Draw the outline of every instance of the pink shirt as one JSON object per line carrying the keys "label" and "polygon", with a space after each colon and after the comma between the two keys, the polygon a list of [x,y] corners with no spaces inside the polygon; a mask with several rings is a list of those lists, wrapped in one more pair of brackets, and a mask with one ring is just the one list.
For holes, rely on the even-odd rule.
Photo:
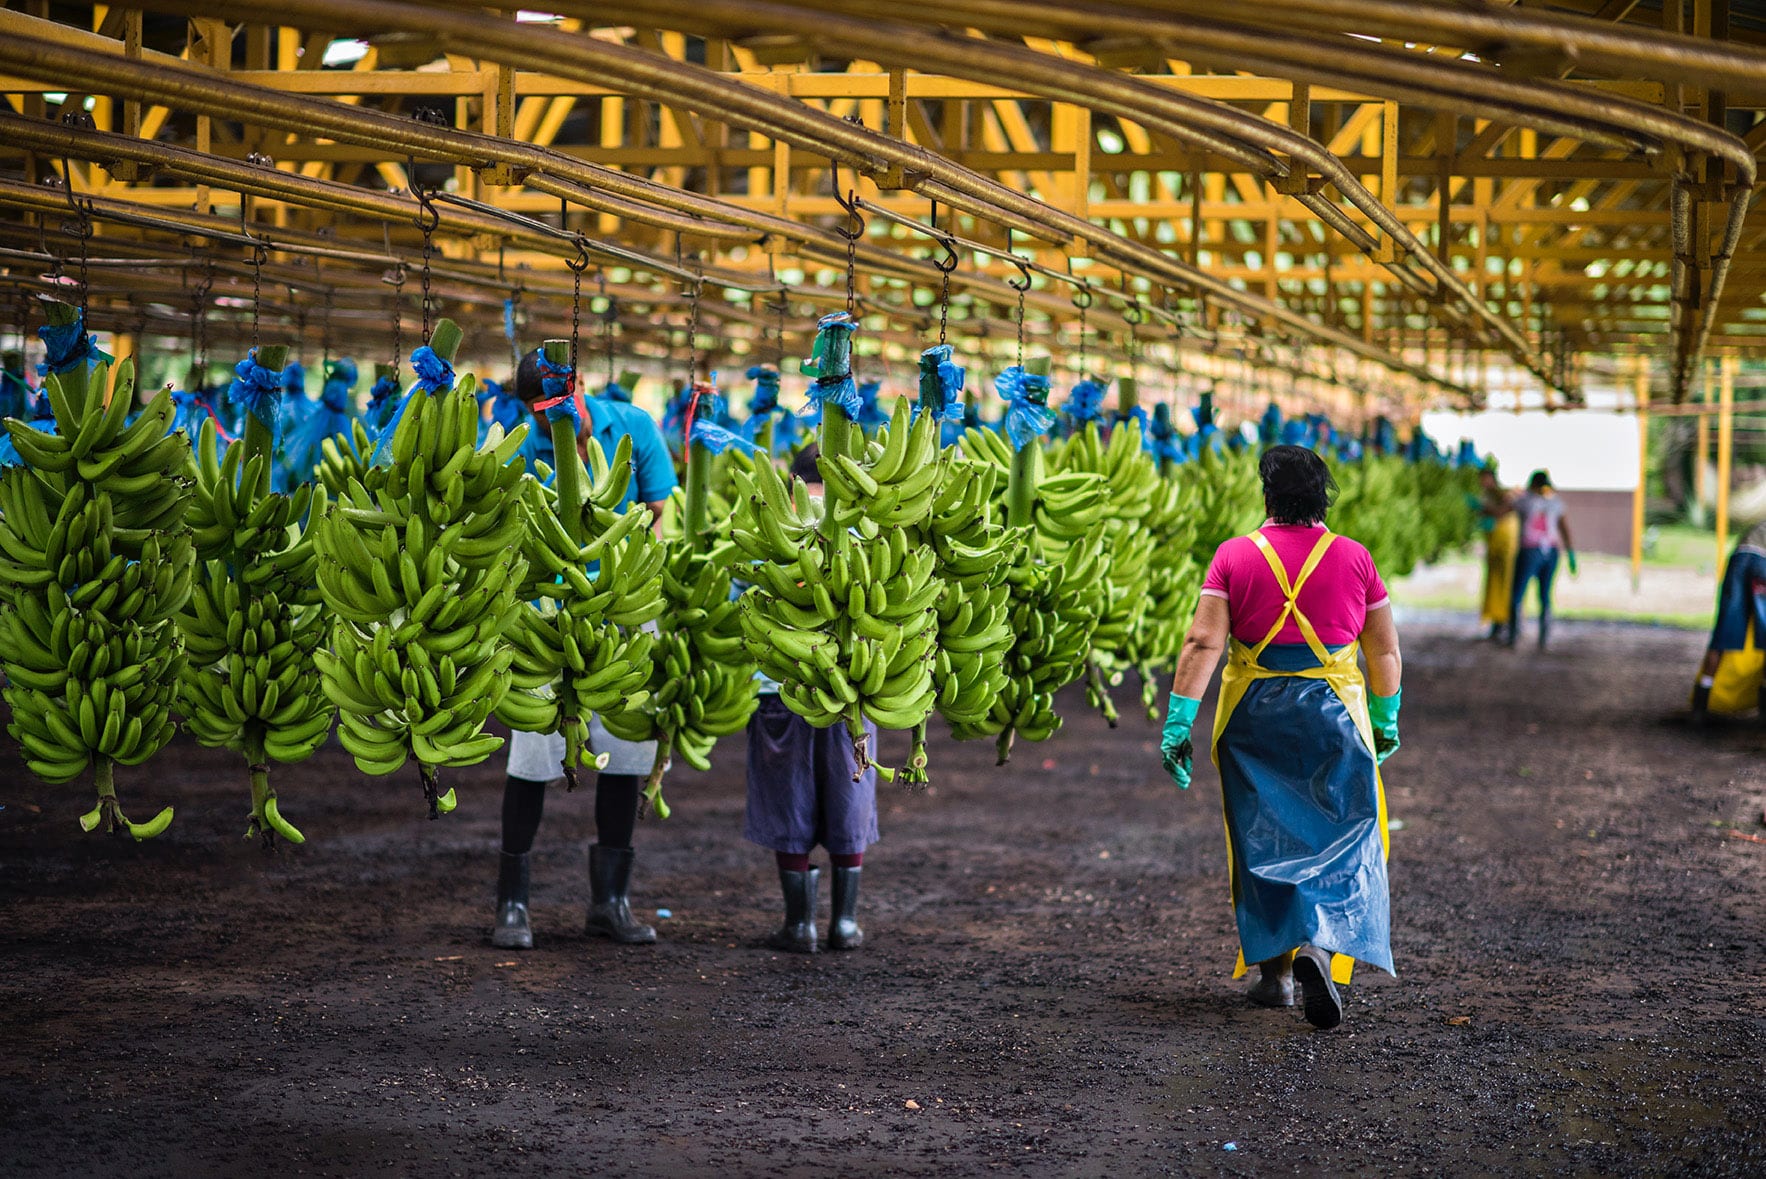
{"label": "pink shirt", "polygon": [[[1327,647],[1339,647],[1357,640],[1369,612],[1389,604],[1389,596],[1366,547],[1348,538],[1337,536],[1300,592],[1296,603]],[[1233,637],[1252,647],[1263,640],[1279,615],[1286,599],[1263,553],[1250,537],[1238,537],[1222,543],[1209,567],[1201,593],[1227,600]],[[1320,537],[1323,526],[1264,525],[1260,530],[1271,545],[1292,582]],[[1274,641],[1281,644],[1302,644],[1306,640],[1291,616]]]}

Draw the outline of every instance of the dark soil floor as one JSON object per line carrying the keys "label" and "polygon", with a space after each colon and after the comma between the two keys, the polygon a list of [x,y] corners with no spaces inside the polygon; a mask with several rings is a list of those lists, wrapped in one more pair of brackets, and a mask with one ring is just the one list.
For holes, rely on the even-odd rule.
{"label": "dark soil floor", "polygon": [[666,907],[659,946],[623,950],[581,936],[592,798],[554,792],[534,860],[536,950],[520,955],[488,947],[502,761],[458,773],[459,812],[427,822],[413,772],[369,781],[334,747],[280,777],[286,810],[311,839],[272,855],[242,841],[244,781],[230,757],[182,742],[124,781],[125,801],[144,816],[168,800],[180,811],[168,835],[143,846],[79,834],[85,792],[37,785],[6,747],[0,768],[0,1175],[224,1175],[743,1174],[1644,1173],[1760,1175],[1766,1168],[1766,904],[1762,904],[1762,732],[1751,722],[1695,734],[1680,715],[1702,638],[1673,630],[1568,624],[1547,656],[1474,642],[1464,622],[1409,627],[1404,749],[1390,765],[1396,979],[1363,973],[1339,1032],[1312,1032],[1296,1013],[1251,1009],[1230,974],[1234,948],[1215,775],[1204,765],[1187,795],[1161,776],[1152,728],[1135,719],[1116,732],[1078,711],[1057,738],[995,770],[989,748],[936,743],[933,793],[883,792],[884,836],[865,864],[866,949],[805,959],[760,945],[779,908],[772,858],[742,841],[742,741],[721,747],[713,773],[674,776],[675,818],[639,829],[637,898],[647,914]]}

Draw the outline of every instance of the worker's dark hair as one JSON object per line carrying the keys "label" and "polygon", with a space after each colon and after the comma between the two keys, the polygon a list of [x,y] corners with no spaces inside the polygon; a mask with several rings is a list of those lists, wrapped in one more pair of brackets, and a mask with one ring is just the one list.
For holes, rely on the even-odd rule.
{"label": "worker's dark hair", "polygon": [[819,445],[812,442],[799,451],[792,461],[791,474],[795,478],[809,484],[819,484],[823,481],[819,469]]}
{"label": "worker's dark hair", "polygon": [[514,380],[514,392],[517,398],[530,407],[536,402],[545,399],[546,395],[542,384],[544,377],[540,364],[543,355],[541,349],[535,348],[522,357],[517,367]]}
{"label": "worker's dark hair", "polygon": [[1260,460],[1259,469],[1268,516],[1275,524],[1312,525],[1323,522],[1338,489],[1323,459],[1311,449],[1292,445],[1277,445],[1266,451]]}
{"label": "worker's dark hair", "polygon": [[1528,484],[1529,490],[1535,493],[1553,487],[1549,473],[1543,469],[1533,471]]}

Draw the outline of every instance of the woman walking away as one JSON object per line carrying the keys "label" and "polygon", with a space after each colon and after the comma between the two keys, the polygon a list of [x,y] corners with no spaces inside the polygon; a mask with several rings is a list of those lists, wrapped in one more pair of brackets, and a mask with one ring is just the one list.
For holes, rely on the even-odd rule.
{"label": "woman walking away", "polygon": [[1557,566],[1560,547],[1565,552],[1571,575],[1577,572],[1577,563],[1567,524],[1564,502],[1557,495],[1547,472],[1539,469],[1530,478],[1527,490],[1515,500],[1514,511],[1519,521],[1520,533],[1505,641],[1508,647],[1516,646],[1524,596],[1529,582],[1537,577],[1540,612],[1538,648],[1545,651],[1548,642],[1551,608],[1551,589]]}
{"label": "woman walking away", "polygon": [[1499,641],[1504,637],[1510,616],[1510,602],[1519,537],[1519,527],[1510,496],[1503,488],[1493,466],[1486,466],[1479,473],[1479,526],[1486,539],[1486,556],[1481,616],[1489,628],[1489,641]]}
{"label": "woman walking away", "polygon": [[[1214,724],[1213,750],[1222,785],[1231,889],[1241,947],[1235,978],[1258,962],[1261,976],[1248,995],[1259,1006],[1291,1007],[1297,980],[1307,1021],[1319,1028],[1335,1028],[1344,1017],[1341,992],[1359,959],[1392,974],[1386,854],[1386,811],[1378,764],[1398,748],[1401,662],[1389,596],[1365,547],[1323,526],[1336,486],[1320,456],[1305,448],[1283,445],[1267,450],[1259,465],[1268,520],[1252,534],[1221,544],[1209,569],[1196,614],[1180,655],[1162,742],[1164,766],[1180,787],[1189,787],[1192,765],[1191,727],[1222,650],[1228,650]],[[1367,681],[1357,666],[1358,649],[1367,656]]]}

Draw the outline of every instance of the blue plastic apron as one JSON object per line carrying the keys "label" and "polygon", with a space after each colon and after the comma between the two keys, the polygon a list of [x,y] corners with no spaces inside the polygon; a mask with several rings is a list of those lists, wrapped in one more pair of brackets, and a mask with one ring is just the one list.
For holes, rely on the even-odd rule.
{"label": "blue plastic apron", "polygon": [[[1375,757],[1365,685],[1356,661],[1357,643],[1330,652],[1297,605],[1297,598],[1336,536],[1326,531],[1291,582],[1271,543],[1258,531],[1249,535],[1265,558],[1284,595],[1284,607],[1266,636],[1254,647],[1232,640],[1215,719],[1213,755],[1221,776],[1232,897],[1241,945],[1234,977],[1245,974],[1248,963],[1282,958],[1304,944],[1332,951],[1332,976],[1340,985],[1350,982],[1357,959],[1392,973],[1388,887],[1386,805]],[[1273,643],[1291,616],[1306,641],[1303,645]]]}

